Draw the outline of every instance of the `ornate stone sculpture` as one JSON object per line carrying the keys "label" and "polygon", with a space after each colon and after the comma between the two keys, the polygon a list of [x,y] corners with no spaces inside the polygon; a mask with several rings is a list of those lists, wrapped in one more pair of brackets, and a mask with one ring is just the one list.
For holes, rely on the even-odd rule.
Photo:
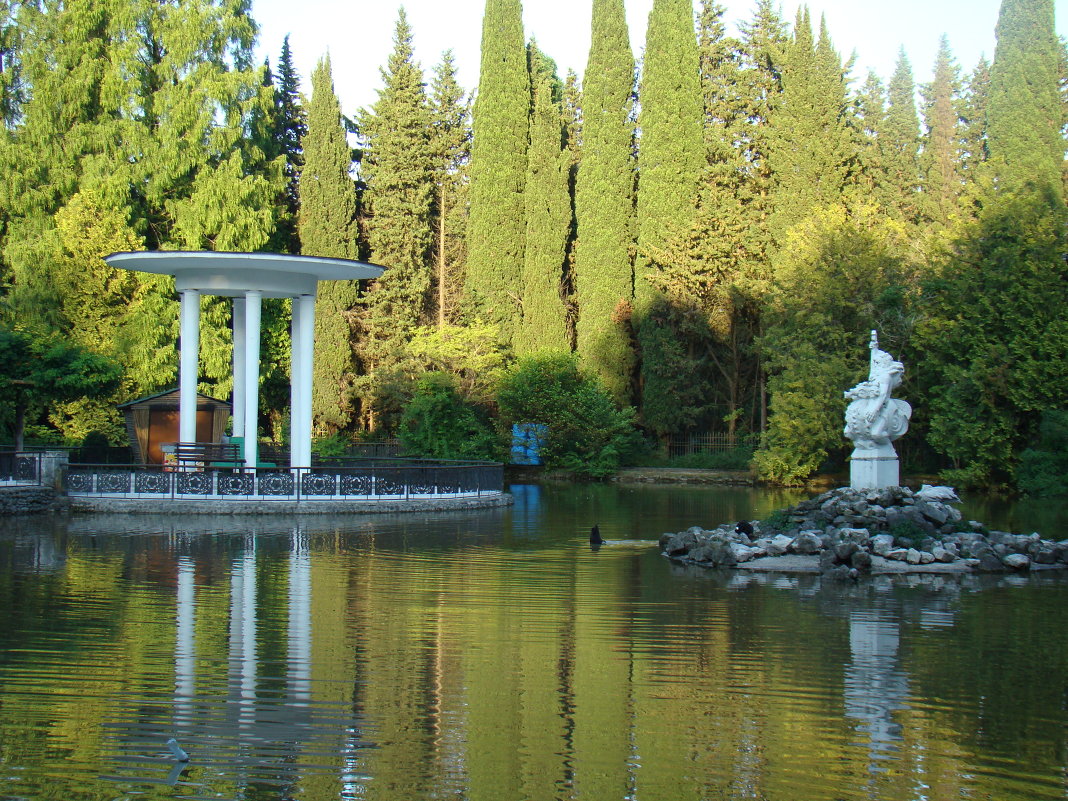
{"label": "ornate stone sculpture", "polygon": [[846,423],[844,433],[854,444],[855,448],[851,458],[851,486],[855,489],[879,488],[899,485],[899,467],[897,455],[891,443],[906,433],[912,410],[908,402],[890,397],[892,391],[900,385],[904,372],[904,366],[878,347],[877,331],[872,331],[870,347],[871,351],[869,378],[843,394],[850,402],[845,415]]}

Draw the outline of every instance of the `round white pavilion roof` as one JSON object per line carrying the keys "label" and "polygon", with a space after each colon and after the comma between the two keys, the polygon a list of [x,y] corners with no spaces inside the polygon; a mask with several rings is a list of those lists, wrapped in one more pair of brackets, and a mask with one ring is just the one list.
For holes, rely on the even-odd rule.
{"label": "round white pavilion roof", "polygon": [[385,269],[380,266],[353,260],[323,257],[269,253],[246,253],[199,251],[146,251],[113,253],[103,259],[112,267],[174,276],[177,290],[195,289],[209,295],[240,296],[250,290],[258,290],[266,297],[279,298],[315,294],[318,280],[354,280],[378,278]]}

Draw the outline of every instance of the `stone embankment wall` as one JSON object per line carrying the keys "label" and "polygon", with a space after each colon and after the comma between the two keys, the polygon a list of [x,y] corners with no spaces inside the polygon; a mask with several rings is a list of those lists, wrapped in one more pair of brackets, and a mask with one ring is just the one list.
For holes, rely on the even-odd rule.
{"label": "stone embankment wall", "polygon": [[0,487],[0,516],[38,513],[51,511],[65,507],[65,499],[59,497],[55,489],[41,486],[12,486],[8,487]]}
{"label": "stone embankment wall", "polygon": [[443,498],[421,498],[409,500],[389,500],[357,501],[353,500],[285,501],[202,500],[182,499],[128,499],[70,496],[71,509],[76,512],[98,512],[153,515],[166,514],[189,514],[234,515],[265,514],[274,515],[303,514],[314,515],[358,513],[363,514],[412,512],[432,512],[482,509],[507,506],[513,504],[513,496],[507,492],[473,497]]}

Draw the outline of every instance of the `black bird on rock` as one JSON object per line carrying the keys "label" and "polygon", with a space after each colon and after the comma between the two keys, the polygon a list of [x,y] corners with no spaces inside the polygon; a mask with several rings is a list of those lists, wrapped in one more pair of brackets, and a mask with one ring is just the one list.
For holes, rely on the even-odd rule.
{"label": "black bird on rock", "polygon": [[751,537],[754,532],[753,526],[747,521],[738,521],[734,532]]}
{"label": "black bird on rock", "polygon": [[601,545],[605,543],[600,534],[599,526],[595,524],[590,531],[590,545]]}

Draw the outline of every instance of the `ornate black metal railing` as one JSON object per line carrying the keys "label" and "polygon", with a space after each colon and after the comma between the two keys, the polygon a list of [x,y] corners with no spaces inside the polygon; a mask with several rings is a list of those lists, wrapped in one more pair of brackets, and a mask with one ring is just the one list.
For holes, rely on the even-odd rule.
{"label": "ornate black metal railing", "polygon": [[41,468],[41,453],[18,451],[11,449],[1,449],[0,454],[0,482],[8,484],[40,484]]}
{"label": "ornate black metal railing", "polygon": [[71,464],[66,471],[63,484],[69,495],[147,499],[262,500],[314,501],[327,500],[401,500],[438,497],[462,497],[498,494],[503,491],[503,467],[500,463],[403,461],[392,459],[356,465],[303,468],[262,468],[255,470],[169,470],[155,466],[123,466],[100,464]]}

